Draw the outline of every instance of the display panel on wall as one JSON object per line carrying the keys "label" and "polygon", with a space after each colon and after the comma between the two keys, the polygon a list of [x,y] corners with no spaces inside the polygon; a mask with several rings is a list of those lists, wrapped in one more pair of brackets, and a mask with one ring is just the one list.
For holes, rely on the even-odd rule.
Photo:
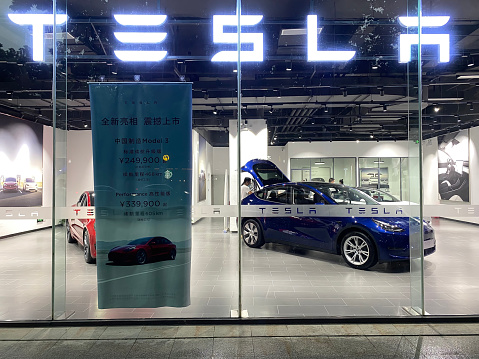
{"label": "display panel on wall", "polygon": [[43,179],[42,174],[43,168],[43,126],[41,125],[19,119],[6,117],[2,117],[0,127],[0,207],[19,207],[42,206],[42,195]]}
{"label": "display panel on wall", "polygon": [[438,137],[438,183],[439,199],[446,200],[464,202],[469,202],[469,134],[468,130],[463,130]]}
{"label": "display panel on wall", "polygon": [[198,164],[198,202],[206,200],[206,142],[205,138],[199,135],[199,141]]}
{"label": "display panel on wall", "polygon": [[388,168],[360,168],[360,178],[361,182],[360,186],[368,188],[389,188],[389,177],[388,172],[389,174]]}

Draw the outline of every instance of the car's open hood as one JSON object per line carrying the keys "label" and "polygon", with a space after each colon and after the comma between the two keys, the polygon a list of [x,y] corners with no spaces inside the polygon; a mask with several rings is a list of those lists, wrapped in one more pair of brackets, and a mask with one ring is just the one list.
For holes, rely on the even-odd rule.
{"label": "car's open hood", "polygon": [[277,166],[273,162],[266,160],[253,159],[247,162],[241,169],[242,171],[250,173],[257,182],[260,187],[280,183],[285,183],[290,181]]}

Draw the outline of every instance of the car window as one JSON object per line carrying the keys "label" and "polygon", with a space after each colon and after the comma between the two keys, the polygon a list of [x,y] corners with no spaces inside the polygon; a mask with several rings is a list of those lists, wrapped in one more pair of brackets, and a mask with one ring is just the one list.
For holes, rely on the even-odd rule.
{"label": "car window", "polygon": [[311,190],[306,188],[300,188],[297,187],[293,188],[293,198],[294,204],[302,205],[307,204],[313,204],[320,203],[324,204],[325,200],[318,194]]}
{"label": "car window", "polygon": [[286,204],[292,204],[291,197],[291,188],[288,186],[283,186],[279,187],[276,187],[269,189],[265,192],[265,199],[269,201],[274,202]]}
{"label": "car window", "polygon": [[16,178],[10,177],[9,177],[5,179],[5,182],[16,182]]}
{"label": "car window", "polygon": [[79,199],[77,203],[77,206],[82,206],[82,204],[84,200],[85,194],[82,194]]}

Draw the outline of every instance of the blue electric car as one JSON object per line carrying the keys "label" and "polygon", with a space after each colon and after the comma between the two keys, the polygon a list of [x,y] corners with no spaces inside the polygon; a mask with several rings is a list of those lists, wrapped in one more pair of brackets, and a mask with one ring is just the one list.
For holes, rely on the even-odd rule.
{"label": "blue electric car", "polygon": [[[409,259],[410,248],[409,243],[409,221],[413,220],[412,225],[420,225],[419,220],[402,217],[321,217],[317,216],[311,217],[287,216],[289,217],[272,217],[242,218],[242,238],[249,247],[259,248],[266,242],[275,242],[342,255],[348,265],[357,269],[367,269],[379,262],[386,262]],[[382,205],[359,190],[339,184],[316,182],[289,182],[288,178],[269,160],[251,160],[241,169],[252,175],[260,189],[242,200],[242,205],[282,206],[295,205],[326,205],[330,206],[345,205]],[[424,220],[424,256],[431,254],[437,249],[433,228]]]}

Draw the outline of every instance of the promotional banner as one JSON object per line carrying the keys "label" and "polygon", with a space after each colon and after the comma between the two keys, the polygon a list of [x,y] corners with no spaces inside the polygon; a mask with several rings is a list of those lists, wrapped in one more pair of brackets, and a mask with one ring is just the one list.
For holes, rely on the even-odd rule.
{"label": "promotional banner", "polygon": [[98,308],[150,308],[163,306],[182,307],[189,305],[191,245],[192,115],[192,85],[187,83],[95,83],[90,85],[92,124],[96,221],[95,225],[96,235],[98,294]]}
{"label": "promotional banner", "polygon": [[[37,124],[16,118],[1,116],[0,119],[0,207],[23,207],[42,206],[43,170],[43,125]],[[61,187],[61,183],[56,184]]]}
{"label": "promotional banner", "polygon": [[438,183],[439,199],[461,202],[469,202],[469,137],[469,131],[466,129],[460,131],[447,134],[438,137]]}

